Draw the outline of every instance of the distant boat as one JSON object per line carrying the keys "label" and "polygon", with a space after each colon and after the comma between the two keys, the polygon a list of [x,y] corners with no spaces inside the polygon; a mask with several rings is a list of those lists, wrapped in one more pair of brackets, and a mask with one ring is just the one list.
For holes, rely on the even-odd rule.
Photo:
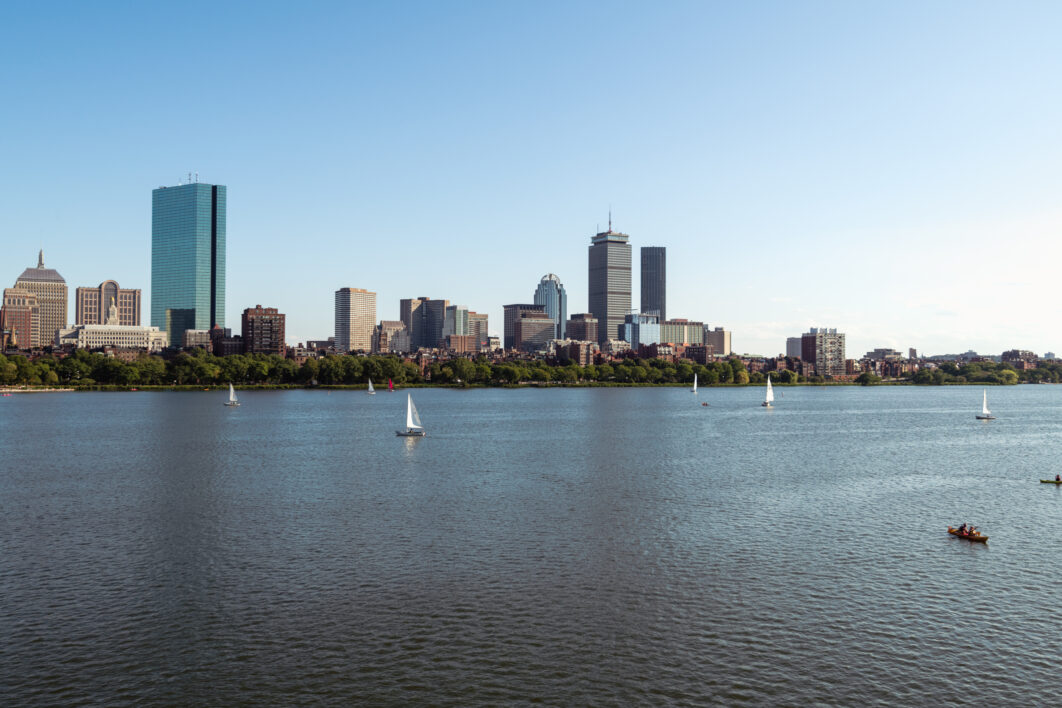
{"label": "distant boat", "polygon": [[375,391],[372,383],[371,378],[368,380],[368,384],[367,393],[370,395],[375,395]]}
{"label": "distant boat", "polygon": [[697,375],[695,372],[695,378],[694,376],[693,384],[691,390],[692,393],[696,394],[697,392]]}
{"label": "distant boat", "polygon": [[770,377],[768,375],[767,382],[765,400],[761,405],[764,407],[771,408],[774,400],[774,396]]}
{"label": "distant boat", "polygon": [[229,394],[228,401],[223,405],[228,406],[235,407],[240,405],[238,400],[233,386],[230,381],[229,388]]}
{"label": "distant boat", "polygon": [[991,415],[991,411],[989,409],[987,405],[987,391],[985,388],[983,391],[983,400],[982,411],[980,415],[976,415],[976,419],[981,420],[994,420],[995,416]]}
{"label": "distant boat", "polygon": [[422,425],[417,411],[411,399],[411,394],[407,394],[407,405],[406,432],[396,431],[396,435],[406,437],[422,437],[426,435]]}
{"label": "distant boat", "polygon": [[390,392],[394,392],[394,387],[393,382],[389,377],[388,384],[388,391]]}

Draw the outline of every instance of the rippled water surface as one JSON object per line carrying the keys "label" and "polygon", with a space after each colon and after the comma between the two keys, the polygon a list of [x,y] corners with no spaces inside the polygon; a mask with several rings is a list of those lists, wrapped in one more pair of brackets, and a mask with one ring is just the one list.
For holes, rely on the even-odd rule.
{"label": "rippled water surface", "polygon": [[[412,393],[430,435],[417,441],[393,435],[404,421],[405,395],[323,391],[245,392],[239,409],[223,408],[224,393],[32,394],[0,398],[0,704],[104,704],[543,704],[1046,705],[1062,703],[1057,666],[1062,655],[1062,489],[1037,482],[1062,470],[1062,386],[1022,386],[988,390],[997,421],[979,422],[980,388],[787,388],[772,411],[760,408],[756,389],[681,389],[417,390]],[[949,536],[945,526],[972,521],[991,537],[986,547]]]}

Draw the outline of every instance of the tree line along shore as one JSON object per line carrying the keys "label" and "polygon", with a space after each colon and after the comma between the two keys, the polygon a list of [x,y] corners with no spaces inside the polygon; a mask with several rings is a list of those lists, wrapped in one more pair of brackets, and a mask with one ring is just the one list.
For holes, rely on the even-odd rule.
{"label": "tree line along shore", "polygon": [[[425,385],[500,386],[557,384],[578,386],[691,385],[696,374],[699,386],[765,384],[767,373],[750,369],[737,356],[703,365],[691,362],[631,358],[583,367],[572,361],[520,360],[490,361],[483,357],[476,359],[457,358],[432,362],[423,367],[393,355],[369,356],[340,355],[307,360],[300,366],[293,360],[274,355],[248,354],[219,357],[202,350],[181,353],[168,359],[146,354],[127,362],[96,352],[78,350],[66,357],[42,356],[31,360],[21,355],[0,355],[0,385],[88,388],[193,387],[227,385],[268,387],[345,386],[363,387],[370,379],[380,386],[391,380],[397,386]],[[945,362],[931,368],[925,367],[900,379],[883,380],[869,371],[850,381],[838,382],[802,376],[791,370],[769,371],[772,383],[780,385],[862,384],[907,384],[938,385],[959,384],[1002,385],[1062,382],[1062,362],[1041,362],[1036,369],[1017,370],[1008,363],[979,362],[963,364]]]}

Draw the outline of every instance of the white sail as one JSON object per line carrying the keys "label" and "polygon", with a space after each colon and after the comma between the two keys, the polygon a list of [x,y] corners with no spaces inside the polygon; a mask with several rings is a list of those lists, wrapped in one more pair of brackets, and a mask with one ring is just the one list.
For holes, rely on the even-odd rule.
{"label": "white sail", "polygon": [[691,391],[693,393],[697,393],[697,375],[695,372],[695,375]]}
{"label": "white sail", "polygon": [[987,416],[992,414],[987,405],[987,391],[985,388],[983,391],[983,398],[982,415]]}
{"label": "white sail", "polygon": [[411,395],[407,393],[407,429],[422,429],[423,427],[416,409],[411,399]]}
{"label": "white sail", "polygon": [[371,379],[369,379],[368,382],[368,386],[367,391],[370,395],[375,393]]}
{"label": "white sail", "polygon": [[238,400],[234,390],[233,386],[230,381],[229,388],[229,402],[234,404]]}
{"label": "white sail", "polygon": [[774,397],[770,377],[768,377],[767,380],[765,403],[770,403],[774,401]]}

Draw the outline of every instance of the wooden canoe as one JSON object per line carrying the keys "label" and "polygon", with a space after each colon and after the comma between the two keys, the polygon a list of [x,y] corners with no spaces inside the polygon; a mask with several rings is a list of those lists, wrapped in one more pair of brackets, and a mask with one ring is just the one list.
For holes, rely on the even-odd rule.
{"label": "wooden canoe", "polygon": [[977,542],[986,543],[989,536],[978,533],[971,535],[963,533],[964,534],[959,533],[958,529],[948,526],[948,533],[973,542]]}
{"label": "wooden canoe", "polygon": [[1062,481],[1056,480],[1045,479],[1041,479],[1040,481],[1041,483],[1058,484],[1062,484]]}

